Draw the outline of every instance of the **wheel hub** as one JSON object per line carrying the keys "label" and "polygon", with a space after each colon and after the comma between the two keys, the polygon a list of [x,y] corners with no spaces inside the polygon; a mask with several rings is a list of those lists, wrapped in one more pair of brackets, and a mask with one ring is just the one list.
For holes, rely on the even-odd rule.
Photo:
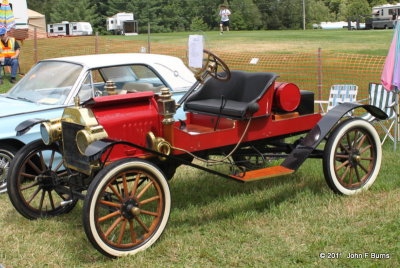
{"label": "wheel hub", "polygon": [[53,171],[49,170],[41,174],[36,177],[36,180],[40,183],[44,190],[53,190],[56,183],[57,173]]}
{"label": "wheel hub", "polygon": [[352,166],[356,166],[359,162],[360,164],[361,158],[359,150],[352,150],[349,157],[350,162]]}
{"label": "wheel hub", "polygon": [[9,164],[9,163],[8,159],[1,157],[0,158],[0,182],[4,181],[8,170]]}
{"label": "wheel hub", "polygon": [[138,202],[137,202],[133,199],[129,199],[123,203],[121,211],[123,216],[127,219],[132,219],[137,216],[139,216],[141,212]]}

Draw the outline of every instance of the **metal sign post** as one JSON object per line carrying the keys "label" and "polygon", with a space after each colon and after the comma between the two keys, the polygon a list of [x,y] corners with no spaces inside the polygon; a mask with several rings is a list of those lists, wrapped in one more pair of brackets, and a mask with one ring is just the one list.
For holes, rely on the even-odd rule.
{"label": "metal sign post", "polygon": [[397,143],[399,140],[399,96],[400,92],[398,88],[396,86],[395,93],[395,118],[394,135],[394,151],[396,151],[397,147]]}

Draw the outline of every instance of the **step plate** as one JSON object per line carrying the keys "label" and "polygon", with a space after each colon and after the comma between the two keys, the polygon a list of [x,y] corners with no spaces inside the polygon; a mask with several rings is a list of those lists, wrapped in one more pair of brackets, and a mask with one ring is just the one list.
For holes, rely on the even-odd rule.
{"label": "step plate", "polygon": [[281,176],[291,174],[295,172],[295,170],[290,169],[280,166],[272,166],[274,167],[269,167],[261,169],[245,172],[247,173],[241,173],[237,176],[231,175],[234,179],[239,180],[245,182],[247,182],[259,180]]}

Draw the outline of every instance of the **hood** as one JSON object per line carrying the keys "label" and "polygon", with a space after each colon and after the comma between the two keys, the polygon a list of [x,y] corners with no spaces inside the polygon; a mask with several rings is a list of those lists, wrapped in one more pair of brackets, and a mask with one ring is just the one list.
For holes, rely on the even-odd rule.
{"label": "hood", "polygon": [[4,95],[0,95],[0,118],[19,114],[24,114],[29,113],[46,110],[58,108],[62,107],[64,106],[56,105],[47,105],[29,102],[27,101],[8,98]]}

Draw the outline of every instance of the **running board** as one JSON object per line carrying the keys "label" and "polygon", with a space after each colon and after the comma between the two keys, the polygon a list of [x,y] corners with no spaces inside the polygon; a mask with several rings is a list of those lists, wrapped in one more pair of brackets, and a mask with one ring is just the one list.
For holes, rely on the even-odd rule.
{"label": "running board", "polygon": [[249,171],[244,173],[240,173],[238,176],[230,175],[233,178],[240,181],[245,182],[255,181],[265,179],[272,178],[285,175],[291,174],[295,172],[295,170],[290,169],[280,166],[272,166],[274,167],[269,167],[261,169]]}

